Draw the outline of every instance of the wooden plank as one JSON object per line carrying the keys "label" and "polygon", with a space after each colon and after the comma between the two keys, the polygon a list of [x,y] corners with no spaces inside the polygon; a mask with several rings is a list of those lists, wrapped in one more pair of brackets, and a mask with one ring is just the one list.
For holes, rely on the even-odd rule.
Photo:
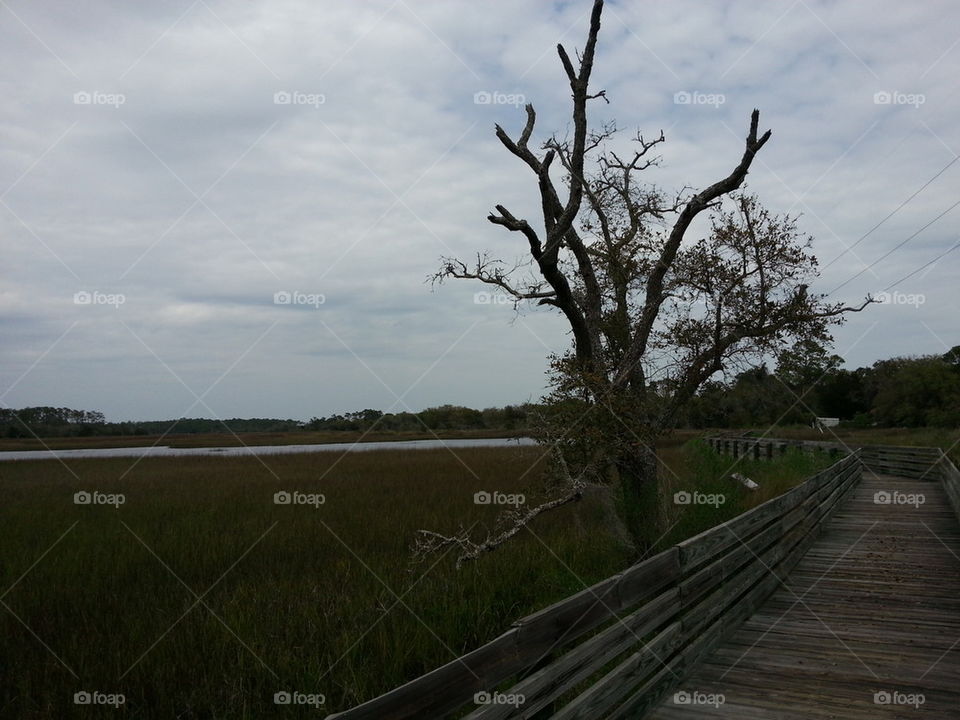
{"label": "wooden plank", "polygon": [[952,508],[956,518],[960,521],[960,472],[946,454],[942,454],[937,463],[940,476],[940,483],[945,492],[948,502]]}
{"label": "wooden plank", "polygon": [[645,601],[679,578],[679,554],[676,548],[671,548],[621,573],[513,623],[518,632],[517,641],[519,655],[531,665],[545,654],[559,645],[572,642],[628,607]]}
{"label": "wooden plank", "polygon": [[687,642],[708,626],[751,586],[779,562],[784,553],[783,545],[779,542],[757,556],[734,575],[730,576],[724,584],[683,614],[680,620],[683,627],[684,641]]}
{"label": "wooden plank", "polygon": [[[960,654],[949,652],[960,630],[960,580],[956,560],[960,543],[960,524],[947,507],[947,490],[939,483],[885,476],[875,479],[854,469],[836,484],[809,515],[795,524],[780,546],[794,545],[773,569],[782,578],[790,571],[788,587],[776,589],[752,616],[698,660],[681,687],[725,694],[726,703],[716,708],[677,705],[662,697],[647,715],[651,720],[696,720],[707,717],[759,720],[763,718],[861,719],[915,715],[943,718],[960,716]],[[872,703],[873,693],[883,688],[924,693],[928,701],[920,708],[880,708]],[[925,492],[928,502],[910,511],[872,503],[873,492],[893,486],[906,493]],[[735,602],[715,621],[735,624],[742,611]],[[796,510],[783,518],[783,523],[796,521]],[[693,653],[692,645],[681,652]]]}
{"label": "wooden plank", "polygon": [[939,454],[937,448],[916,448],[915,451],[903,451],[893,448],[886,448],[882,446],[865,446],[862,450],[863,457],[878,458],[886,458],[910,461],[922,461],[936,458]]}
{"label": "wooden plank", "polygon": [[679,575],[679,554],[677,548],[671,548],[627,570],[516,622],[509,631],[492,642],[402,686],[349,710],[330,716],[329,720],[351,720],[438,717],[455,710],[470,701],[476,692],[490,690],[512,675],[530,667],[559,643],[572,641],[621,611],[626,603],[636,604],[675,581]]}
{"label": "wooden plank", "polygon": [[775,542],[780,541],[785,533],[782,522],[773,524],[754,536],[739,543],[730,551],[696,572],[680,583],[680,594],[682,607],[687,608],[694,604],[706,594],[732,577],[740,568]]}
{"label": "wooden plank", "polygon": [[674,546],[645,561],[638,563],[621,573],[616,589],[620,608],[626,608],[647,601],[667,586],[677,581],[680,576],[680,554],[678,548]]}
{"label": "wooden plank", "polygon": [[552,720],[591,720],[608,717],[607,712],[615,706],[634,688],[653,674],[649,681],[668,678],[668,685],[674,682],[669,663],[663,664],[678,648],[678,640],[681,628],[680,623],[674,622],[666,628],[654,638],[608,673],[600,680],[552,716]]}
{"label": "wooden plank", "polygon": [[698,661],[708,653],[726,636],[754,611],[780,584],[779,579],[771,575],[758,582],[737,604],[731,613],[720,618],[705,632],[698,636],[696,640],[685,648],[670,665],[671,674],[659,679],[655,678],[639,690],[618,708],[614,717],[634,718],[641,717],[671,690],[693,669]]}
{"label": "wooden plank", "polygon": [[865,454],[861,457],[866,464],[888,464],[911,469],[926,469],[935,463],[938,458],[934,456],[924,457],[904,457],[892,456],[883,454],[879,455],[873,455]]}
{"label": "wooden plank", "polygon": [[935,451],[939,448],[935,448],[926,446],[904,445],[867,445],[863,446],[863,450],[871,450],[880,449],[891,452],[920,453],[932,451]]}
{"label": "wooden plank", "polygon": [[[778,556],[800,557],[812,538],[811,534],[818,526],[821,520],[821,508],[831,508],[856,480],[856,475],[850,475],[844,484],[836,487],[831,495],[817,506],[817,510],[810,510],[802,520],[795,517],[783,519],[791,530],[783,535],[778,545],[773,551],[759,557],[758,563],[776,576],[778,570],[773,564]],[[715,604],[723,603],[726,596],[728,604],[739,587],[744,583],[742,579],[731,591],[728,587],[725,592],[720,592],[703,604],[705,610]],[[755,567],[749,577],[755,576],[759,572]],[[806,509],[809,505],[809,501],[798,509]],[[691,617],[690,622],[695,624],[695,619]],[[856,471],[856,467],[851,467],[851,471]],[[796,548],[803,544],[799,552]]]}
{"label": "wooden plank", "polygon": [[326,720],[401,720],[428,717],[438,718],[457,709],[473,698],[474,693],[490,688],[524,667],[525,663],[517,653],[518,628],[513,628],[496,639],[477,649],[391,691],[351,709],[329,716]]}
{"label": "wooden plank", "polygon": [[708,562],[733,545],[739,542],[738,538],[748,537],[781,517],[785,513],[800,504],[812,490],[812,485],[806,482],[728,521],[703,532],[678,544],[681,570],[685,575]]}
{"label": "wooden plank", "polygon": [[[792,543],[795,554],[802,554],[808,543],[803,540],[817,524],[817,514],[813,507],[831,507],[857,479],[858,467],[853,461],[840,465],[840,471],[823,486],[826,497],[815,506],[812,498],[794,511],[787,522],[787,528],[796,528],[783,548],[776,546],[747,566],[746,571],[731,578],[733,590],[725,585],[699,607],[701,612],[709,613],[709,608],[724,604],[724,597],[730,608],[718,616],[708,630],[701,632],[696,615],[686,614],[682,617],[685,641],[688,635],[696,639],[682,650],[678,659],[671,664],[674,672],[686,664],[691,664],[717,641],[725,628],[734,627],[741,620],[746,618],[780,583],[780,577],[767,566],[786,554]],[[675,679],[662,672],[649,681],[644,691],[638,692],[611,717],[625,717],[650,705],[658,694],[669,689]],[[732,553],[699,571],[681,586],[692,597],[701,597],[703,576],[728,577],[724,569],[735,563]],[[767,529],[754,537],[755,546],[761,546],[784,531],[782,526]],[[805,511],[809,514],[801,526],[798,511]],[[748,555],[749,548],[741,546],[742,556]],[[819,479],[830,477],[828,472]]]}
{"label": "wooden plank", "polygon": [[[510,688],[507,692],[522,695],[525,699],[521,709],[525,717],[529,717],[545,707],[556,698],[599,670],[609,662],[638,645],[642,638],[661,627],[675,615],[679,608],[679,588],[672,588],[562,656]],[[479,709],[467,716],[466,720],[500,720],[515,716],[515,708],[505,705],[491,705]]]}

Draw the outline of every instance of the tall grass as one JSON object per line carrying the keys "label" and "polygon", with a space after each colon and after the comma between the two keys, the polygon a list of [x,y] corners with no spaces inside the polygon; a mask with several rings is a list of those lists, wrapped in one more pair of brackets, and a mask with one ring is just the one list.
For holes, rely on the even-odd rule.
{"label": "tall grass", "polygon": [[[281,689],[326,695],[325,712],[340,709],[386,690],[451,659],[499,634],[513,619],[618,571],[629,559],[609,538],[600,509],[587,503],[561,509],[505,549],[457,572],[449,555],[410,569],[408,547],[420,527],[448,532],[492,520],[498,509],[473,503],[477,490],[520,492],[541,472],[534,448],[360,453],[268,457],[265,466],[250,458],[145,459],[130,470],[130,460],[87,460],[8,463],[0,466],[0,591],[10,611],[0,607],[0,717],[40,718],[102,716],[103,710],[73,706],[75,691],[124,692],[126,717],[235,718],[297,715],[303,708],[274,706],[273,694]],[[126,495],[120,508],[74,505],[73,493],[81,489]],[[321,506],[274,505],[273,494],[284,489],[325,495]]]}
{"label": "tall grass", "polygon": [[[244,718],[318,716],[368,699],[448,661],[500,634],[512,621],[618,571],[635,559],[616,541],[600,504],[584,500],[541,518],[513,543],[457,571],[449,555],[411,566],[409,548],[418,528],[450,532],[491,523],[499,509],[473,503],[476,491],[525,492],[540,482],[542,469],[537,448],[444,450],[272,456],[261,462],[251,458],[153,458],[133,464],[127,459],[0,463],[0,637],[0,718],[103,717],[105,709],[73,705],[73,693],[83,690],[125,694],[124,718]],[[731,463],[697,442],[664,447],[664,513],[671,526],[657,550],[726,519],[796,483],[823,461],[793,454],[777,464],[741,463],[734,468],[762,484],[753,494],[730,482]],[[284,690],[324,694],[324,708],[273,705],[274,693]],[[719,507],[670,504],[674,492],[724,493],[728,500]],[[73,504],[74,493],[83,490],[125,495],[120,507]],[[274,493],[293,490],[325,496],[319,506],[274,504]]]}
{"label": "tall grass", "polygon": [[[833,462],[826,453],[807,454],[793,448],[773,462],[718,454],[703,440],[695,438],[681,447],[661,450],[659,454],[663,465],[661,473],[661,525],[667,529],[655,549],[661,550],[728,520],[784,492]],[[752,491],[731,476],[736,473],[754,481],[760,486]],[[680,504],[676,493],[685,493],[686,497],[715,501]]]}

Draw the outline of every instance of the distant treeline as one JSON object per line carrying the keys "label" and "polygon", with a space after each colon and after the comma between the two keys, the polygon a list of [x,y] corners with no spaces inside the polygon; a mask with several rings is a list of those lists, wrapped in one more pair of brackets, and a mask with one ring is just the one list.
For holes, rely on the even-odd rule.
{"label": "distant treeline", "polygon": [[709,382],[687,409],[684,424],[689,427],[751,427],[761,425],[809,424],[815,416],[840,418],[849,427],[922,427],[927,426],[960,427],[960,345],[943,355],[895,358],[879,361],[868,367],[846,370],[838,367],[843,360],[837,356],[806,358],[800,353],[783,358],[773,373],[765,366],[739,373],[730,383]]}
{"label": "distant treeline", "polygon": [[385,414],[378,410],[368,409],[357,412],[313,418],[306,422],[289,419],[254,418],[221,420],[184,418],[164,421],[107,422],[103,413],[51,407],[37,407],[18,409],[0,409],[0,435],[7,438],[148,435],[217,433],[325,431],[368,431],[481,430],[513,430],[526,428],[532,404],[480,410],[451,405],[430,408],[416,413],[405,412]]}
{"label": "distant treeline", "polygon": [[[808,347],[783,356],[773,372],[765,365],[742,372],[729,381],[709,381],[684,411],[678,426],[690,428],[740,428],[757,426],[810,424],[815,417],[835,417],[852,427],[887,427],[960,426],[960,345],[943,355],[893,358],[851,371],[839,367],[843,360]],[[529,428],[538,405],[526,404],[479,410],[449,404],[416,412],[385,413],[372,409],[303,421],[265,418],[217,420],[201,419],[108,423],[101,412],[49,407],[0,410],[0,435],[7,438],[112,435],[154,435],[173,433],[339,431],[518,430]],[[668,386],[657,389],[667,396]]]}
{"label": "distant treeline", "polygon": [[538,407],[530,404],[479,410],[455,405],[443,405],[414,413],[406,412],[385,414],[378,410],[368,409],[358,412],[311,419],[305,426],[307,430],[364,431],[373,428],[388,431],[421,431],[427,428],[434,430],[513,430],[527,428],[528,416]]}

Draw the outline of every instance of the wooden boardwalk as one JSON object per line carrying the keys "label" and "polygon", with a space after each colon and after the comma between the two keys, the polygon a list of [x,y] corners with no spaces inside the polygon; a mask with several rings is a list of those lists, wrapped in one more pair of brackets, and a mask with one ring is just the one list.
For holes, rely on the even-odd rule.
{"label": "wooden boardwalk", "polygon": [[[940,482],[864,472],[863,477],[826,525],[824,531],[778,589],[750,617],[698,663],[686,679],[644,717],[654,720],[682,720],[711,717],[784,720],[801,719],[960,718],[960,527]],[[899,493],[892,504],[875,503],[875,493]],[[923,494],[925,502],[913,506],[910,495]]]}
{"label": "wooden boardwalk", "polygon": [[453,718],[468,720],[608,720],[720,718],[786,720],[903,718],[960,719],[960,471],[939,448],[868,446],[852,450],[840,444],[738,436],[716,436],[706,439],[716,451],[736,457],[773,458],[791,451],[831,453],[837,461],[784,493],[514,623],[498,637],[432,671],[326,720],[411,720]]}

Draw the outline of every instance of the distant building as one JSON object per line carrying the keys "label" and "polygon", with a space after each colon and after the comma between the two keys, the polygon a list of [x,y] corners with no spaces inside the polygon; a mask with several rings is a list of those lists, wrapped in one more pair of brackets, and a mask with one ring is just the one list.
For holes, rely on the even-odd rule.
{"label": "distant building", "polygon": [[816,417],[813,423],[813,427],[823,432],[824,429],[838,426],[840,422],[840,418],[820,417]]}

